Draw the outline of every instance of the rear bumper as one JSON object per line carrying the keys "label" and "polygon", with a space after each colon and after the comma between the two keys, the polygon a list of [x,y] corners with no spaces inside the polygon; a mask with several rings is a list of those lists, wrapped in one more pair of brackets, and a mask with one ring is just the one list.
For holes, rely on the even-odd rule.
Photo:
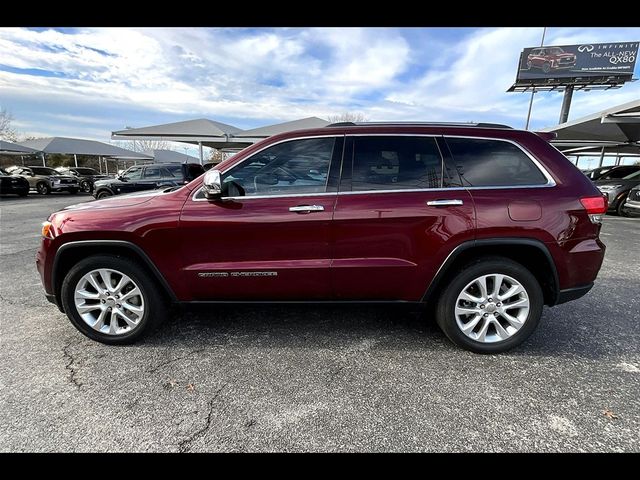
{"label": "rear bumper", "polygon": [[583,286],[560,290],[558,294],[557,300],[555,305],[557,305],[571,301],[582,297],[588,293],[592,288],[595,284],[592,282]]}

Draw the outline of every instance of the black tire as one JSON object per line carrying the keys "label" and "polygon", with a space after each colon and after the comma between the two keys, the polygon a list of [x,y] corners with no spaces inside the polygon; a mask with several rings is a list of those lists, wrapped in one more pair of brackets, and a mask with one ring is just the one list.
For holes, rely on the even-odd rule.
{"label": "black tire", "polygon": [[[130,344],[156,329],[166,318],[168,314],[168,307],[166,299],[162,295],[162,289],[140,264],[130,259],[114,255],[97,255],[85,258],[72,267],[63,280],[61,292],[61,297],[64,309],[72,323],[78,330],[86,336],[101,343],[112,345],[119,345]],[[137,327],[129,332],[118,335],[109,335],[93,329],[82,319],[75,306],[74,299],[74,289],[82,277],[87,273],[98,268],[107,268],[119,271],[130,277],[139,286],[145,305],[145,311]]]}
{"label": "black tire", "polygon": [[112,196],[112,193],[107,190],[103,190],[99,192],[98,191],[96,198],[99,199],[103,199]]}
{"label": "black tire", "polygon": [[629,215],[624,207],[624,205],[627,200],[628,194],[625,194],[620,198],[616,207],[616,211],[617,215],[622,217],[626,217]]}
{"label": "black tire", "polygon": [[86,180],[84,181],[82,181],[80,185],[81,191],[87,193],[91,193],[93,189],[92,183]]}
{"label": "black tire", "polygon": [[69,194],[70,194],[74,195],[78,193],[79,190],[74,188],[75,189],[70,189],[68,190]]}
{"label": "black tire", "polygon": [[[477,353],[492,354],[507,351],[521,344],[533,333],[539,323],[544,303],[543,293],[538,281],[530,271],[520,264],[504,257],[487,256],[468,264],[451,277],[441,294],[436,307],[436,319],[438,324],[448,338],[457,345],[463,348]],[[529,298],[530,306],[529,312],[523,326],[508,339],[492,343],[484,343],[471,339],[462,332],[457,324],[454,310],[458,296],[466,286],[476,278],[494,273],[507,275],[518,281],[525,289]]]}
{"label": "black tire", "polygon": [[39,194],[44,195],[49,195],[51,192],[51,187],[45,182],[39,182],[36,186],[36,190]]}
{"label": "black tire", "polygon": [[545,73],[549,73],[551,68],[551,67],[550,63],[546,62],[545,62],[542,67],[543,72]]}

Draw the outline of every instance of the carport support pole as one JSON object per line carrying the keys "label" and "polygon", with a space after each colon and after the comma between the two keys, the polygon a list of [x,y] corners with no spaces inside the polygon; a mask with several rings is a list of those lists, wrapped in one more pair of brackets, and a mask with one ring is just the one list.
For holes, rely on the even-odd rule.
{"label": "carport support pole", "polygon": [[564,95],[560,115],[559,124],[565,123],[567,121],[571,103],[574,87],[571,85],[565,87]]}
{"label": "carport support pole", "polygon": [[101,175],[102,173],[102,157],[100,156],[98,158],[99,164],[99,168]]}
{"label": "carport support pole", "polygon": [[599,163],[598,167],[602,167],[605,151],[605,147],[603,146],[601,150],[601,154],[600,156]]}
{"label": "carport support pole", "polygon": [[75,167],[78,167],[77,155],[75,153],[74,156]]}
{"label": "carport support pole", "polygon": [[198,142],[199,150],[199,154],[200,164],[203,165],[203,149],[202,142],[200,141]]}
{"label": "carport support pole", "polygon": [[42,157],[42,162],[44,167],[45,166],[46,168],[46,164],[45,153],[43,152],[41,153]]}

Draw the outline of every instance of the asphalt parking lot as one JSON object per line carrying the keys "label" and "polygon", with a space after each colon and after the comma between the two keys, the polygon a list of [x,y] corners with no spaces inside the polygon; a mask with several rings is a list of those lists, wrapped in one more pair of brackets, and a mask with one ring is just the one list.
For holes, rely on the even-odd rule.
{"label": "asphalt parking lot", "polygon": [[83,337],[57,309],[45,300],[34,260],[39,241],[40,224],[52,212],[72,203],[92,200],[91,196],[58,194],[47,197],[0,198],[0,451],[339,451],[640,451],[640,270],[638,243],[640,220],[606,216],[602,237],[608,248],[603,268],[594,289],[583,299],[546,310],[536,333],[520,349],[499,356],[479,356],[452,346],[434,324],[414,313],[373,307],[219,307],[179,313],[158,332],[135,346],[107,347]]}

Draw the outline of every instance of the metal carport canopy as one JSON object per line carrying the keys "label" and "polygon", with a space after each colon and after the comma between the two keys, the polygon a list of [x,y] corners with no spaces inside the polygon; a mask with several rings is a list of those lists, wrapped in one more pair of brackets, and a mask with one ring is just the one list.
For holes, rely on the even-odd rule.
{"label": "metal carport canopy", "polygon": [[46,165],[45,154],[63,154],[74,155],[76,167],[77,165],[77,155],[86,155],[119,159],[148,160],[153,160],[150,156],[98,141],[65,137],[46,137],[27,141],[19,143],[19,145],[35,149],[41,153],[44,166]]}
{"label": "metal carport canopy", "polygon": [[549,128],[542,129],[543,132],[555,132],[558,136],[551,142],[558,147],[575,147],[582,146],[589,147],[619,145],[626,145],[637,146],[640,141],[640,99],[623,104],[565,123]]}
{"label": "metal carport canopy", "polygon": [[19,144],[6,141],[0,140],[0,154],[17,155],[27,155],[39,153],[39,151],[33,148],[27,147]]}
{"label": "metal carport canopy", "polygon": [[112,139],[151,139],[187,143],[219,149],[228,149],[235,150],[244,148],[263,139],[276,134],[302,129],[324,127],[330,122],[317,117],[309,117],[301,119],[245,130],[223,123],[206,119],[198,119],[133,129],[129,128],[112,132]]}

